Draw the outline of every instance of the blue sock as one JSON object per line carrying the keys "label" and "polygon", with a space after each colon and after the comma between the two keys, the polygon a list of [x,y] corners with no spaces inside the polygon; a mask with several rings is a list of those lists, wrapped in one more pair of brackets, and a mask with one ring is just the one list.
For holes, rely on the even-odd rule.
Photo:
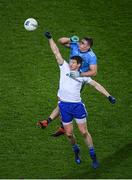
{"label": "blue sock", "polygon": [[95,151],[93,147],[90,147],[89,150],[90,156],[93,161],[96,161],[96,155]]}
{"label": "blue sock", "polygon": [[72,147],[74,152],[77,153],[79,153],[79,146],[76,144],[75,143]]}

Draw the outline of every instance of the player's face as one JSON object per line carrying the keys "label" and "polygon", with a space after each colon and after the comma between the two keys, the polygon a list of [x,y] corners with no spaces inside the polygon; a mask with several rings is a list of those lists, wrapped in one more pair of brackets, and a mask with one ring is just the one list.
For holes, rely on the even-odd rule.
{"label": "player's face", "polygon": [[69,64],[70,68],[70,70],[78,70],[80,66],[80,64],[77,64],[77,61],[73,59],[71,59]]}
{"label": "player's face", "polygon": [[90,47],[88,43],[85,39],[82,39],[79,43],[79,47],[80,51],[87,51]]}

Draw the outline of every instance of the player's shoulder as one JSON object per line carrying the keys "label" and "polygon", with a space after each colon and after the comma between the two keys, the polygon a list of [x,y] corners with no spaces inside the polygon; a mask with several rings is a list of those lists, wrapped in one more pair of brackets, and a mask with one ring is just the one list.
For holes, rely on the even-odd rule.
{"label": "player's shoulder", "polygon": [[64,60],[62,65],[61,63],[60,66],[69,66],[69,65],[66,60]]}
{"label": "player's shoulder", "polygon": [[69,70],[69,65],[65,59],[63,63],[64,64],[59,65],[60,69],[63,70],[61,69]]}
{"label": "player's shoulder", "polygon": [[96,56],[92,49],[91,48],[88,52],[88,54],[92,57],[96,57]]}

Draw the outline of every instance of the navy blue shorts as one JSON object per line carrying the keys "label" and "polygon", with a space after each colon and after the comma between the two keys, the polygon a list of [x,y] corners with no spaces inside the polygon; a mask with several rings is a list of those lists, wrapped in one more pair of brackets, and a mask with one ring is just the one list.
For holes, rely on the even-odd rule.
{"label": "navy blue shorts", "polygon": [[72,118],[78,119],[82,119],[86,118],[87,114],[87,112],[85,106],[82,102],[74,103],[59,101],[58,104],[60,110],[60,114],[61,116],[62,122],[67,123],[71,122],[74,119]]}

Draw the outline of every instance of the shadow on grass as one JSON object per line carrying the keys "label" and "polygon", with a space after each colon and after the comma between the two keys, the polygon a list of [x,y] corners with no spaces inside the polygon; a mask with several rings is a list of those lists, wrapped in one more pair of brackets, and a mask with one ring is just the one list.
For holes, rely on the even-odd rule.
{"label": "shadow on grass", "polygon": [[[66,178],[83,179],[90,179],[88,178],[94,179],[111,178],[129,178],[131,172],[128,172],[128,177],[122,177],[125,176],[127,174],[126,171],[126,170],[130,171],[131,170],[127,168],[129,167],[130,169],[131,164],[127,164],[129,165],[126,167],[124,166],[123,168],[125,169],[120,169],[120,165],[131,156],[132,150],[132,144],[126,144],[126,145],[114,153],[109,156],[105,158],[100,161],[100,168],[96,169],[90,169],[87,165],[86,168],[81,169],[83,168],[80,166],[79,170],[74,172],[74,173],[72,172],[68,175],[62,178],[68,179]],[[119,170],[117,170],[116,175],[114,169],[117,168],[118,168],[119,166]],[[115,175],[116,177],[112,177]],[[125,172],[125,174],[122,173]],[[114,175],[113,173],[114,170]]]}

